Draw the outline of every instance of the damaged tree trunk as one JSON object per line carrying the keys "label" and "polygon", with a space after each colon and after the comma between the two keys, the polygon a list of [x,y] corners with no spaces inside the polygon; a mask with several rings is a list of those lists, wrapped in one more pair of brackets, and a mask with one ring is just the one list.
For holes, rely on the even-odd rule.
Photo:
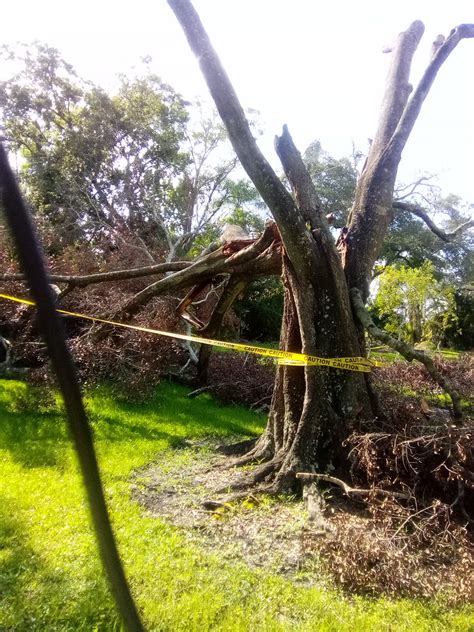
{"label": "damaged tree trunk", "polygon": [[[425,74],[410,100],[411,87],[409,81],[411,61],[424,30],[421,22],[415,22],[399,37],[395,47],[376,135],[360,178],[348,224],[342,232],[337,248],[321,209],[314,186],[286,127],[276,142],[276,149],[293,192],[288,192],[258,148],[236,94],[191,3],[187,0],[168,0],[184,30],[191,48],[197,57],[211,93],[241,163],[273,215],[280,231],[284,247],[283,259],[284,311],[280,343],[282,349],[323,357],[352,357],[364,355],[364,327],[351,311],[349,290],[356,287],[366,301],[373,266],[380,252],[391,217],[394,185],[402,151],[424,100],[439,67],[461,38],[474,36],[474,25],[464,25],[453,31],[432,59]],[[267,428],[253,449],[237,462],[244,464],[254,461],[260,463],[250,477],[241,480],[240,487],[265,481],[267,490],[291,489],[295,486],[297,471],[343,471],[349,468],[344,442],[358,422],[375,416],[375,401],[367,374],[324,367],[283,365],[278,368]]]}
{"label": "damaged tree trunk", "polygon": [[[244,291],[248,284],[248,280],[236,275],[232,275],[226,282],[223,290],[213,311],[210,319],[206,326],[200,330],[200,335],[209,338],[215,338],[219,333],[225,317],[236,300]],[[197,378],[199,383],[203,384],[207,384],[209,363],[212,352],[212,346],[208,345],[201,345],[198,356],[197,371]]]}

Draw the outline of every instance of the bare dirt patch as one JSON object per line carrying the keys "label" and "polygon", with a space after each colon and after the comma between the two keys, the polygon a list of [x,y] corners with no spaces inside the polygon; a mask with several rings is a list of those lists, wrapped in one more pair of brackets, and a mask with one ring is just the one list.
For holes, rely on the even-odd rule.
{"label": "bare dirt patch", "polygon": [[159,463],[154,463],[135,472],[133,479],[133,497],[153,515],[185,530],[188,536],[227,559],[241,560],[254,567],[264,567],[268,570],[283,573],[301,581],[315,559],[305,549],[305,542],[308,531],[307,514],[303,503],[287,498],[255,498],[251,495],[237,503],[230,503],[211,511],[205,509],[203,503],[218,496],[217,491],[230,485],[241,470],[219,468],[229,458],[216,454],[207,442],[163,453]]}
{"label": "bare dirt patch", "polygon": [[322,520],[310,520],[304,502],[286,497],[254,497],[250,494],[242,500],[218,507],[213,511],[205,510],[204,504],[221,496],[218,492],[230,486],[235,478],[242,474],[242,469],[223,469],[229,458],[215,452],[216,443],[203,442],[190,444],[160,454],[160,460],[136,471],[132,480],[132,495],[149,513],[181,529],[193,542],[229,561],[242,561],[253,567],[284,575],[293,581],[307,585],[329,583],[343,587],[351,592],[432,598],[441,594],[444,600],[453,605],[474,602],[474,551],[462,526],[429,541],[417,536],[416,529],[407,519],[410,513],[393,500],[367,503],[342,497],[339,489],[327,489],[322,492]]}

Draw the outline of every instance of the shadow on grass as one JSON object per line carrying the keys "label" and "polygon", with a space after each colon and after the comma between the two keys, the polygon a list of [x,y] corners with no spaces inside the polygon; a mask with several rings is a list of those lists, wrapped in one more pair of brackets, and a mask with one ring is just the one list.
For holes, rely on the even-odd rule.
{"label": "shadow on grass", "polygon": [[67,430],[62,416],[54,412],[28,413],[11,411],[0,403],[0,449],[8,450],[16,461],[27,467],[60,466],[63,461],[64,452],[67,448],[68,444]]}
{"label": "shadow on grass", "polygon": [[131,403],[120,399],[114,401],[114,405],[121,413],[133,415],[143,415],[148,418],[144,423],[166,427],[174,427],[180,436],[190,437],[195,436],[212,435],[216,436],[235,435],[255,436],[262,431],[265,423],[265,417],[250,410],[235,406],[220,404],[207,393],[191,400],[187,396],[191,389],[168,382],[162,382],[153,397],[145,403]]}
{"label": "shadow on grass", "polygon": [[[26,529],[16,515],[15,507],[10,500],[0,497],[0,630],[19,631],[89,630],[94,629],[120,630],[118,620],[98,564],[94,562],[86,571],[87,579],[71,577],[67,572],[50,568],[35,550],[28,540]],[[95,627],[99,619],[104,627]],[[78,580],[83,583],[78,590]]]}
{"label": "shadow on grass", "polygon": [[[99,388],[87,395],[86,402],[95,440],[110,442],[141,440],[164,443],[171,447],[179,447],[185,439],[190,437],[237,435],[254,436],[260,432],[264,422],[262,416],[247,410],[231,406],[221,406],[207,395],[191,400],[187,397],[188,389],[174,384],[162,383],[152,398],[144,403],[128,402],[118,398],[107,388]],[[57,401],[52,397],[42,397],[48,391],[11,380],[0,380],[0,449],[6,449],[15,461],[28,468],[43,467],[62,467],[70,445],[66,419]]]}

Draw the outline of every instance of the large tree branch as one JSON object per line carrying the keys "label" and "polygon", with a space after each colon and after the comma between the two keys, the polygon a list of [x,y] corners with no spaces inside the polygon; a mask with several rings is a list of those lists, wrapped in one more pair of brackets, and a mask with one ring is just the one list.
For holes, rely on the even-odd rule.
{"label": "large tree branch", "polygon": [[350,290],[351,299],[355,314],[363,328],[369,332],[373,337],[397,351],[406,359],[410,362],[415,359],[423,364],[431,377],[449,396],[452,402],[454,417],[458,420],[462,419],[463,415],[460,395],[447,379],[438,370],[430,357],[422,351],[416,350],[405,342],[395,339],[386,332],[377,327],[365,307],[360,291],[356,287]]}
{"label": "large tree branch", "polygon": [[[384,104],[377,134],[368,157],[367,163],[359,181],[351,217],[347,239],[348,244],[346,269],[350,286],[359,288],[367,299],[371,269],[381,249],[392,214],[393,189],[401,155],[426,98],[440,68],[461,39],[474,37],[474,24],[464,24],[453,29],[447,39],[437,50],[431,60],[416,89],[408,100],[409,88],[408,82],[411,60],[424,29],[422,22],[414,22],[406,32],[401,35],[394,54],[393,69],[399,67],[400,72],[390,73],[386,96],[392,95],[393,114],[387,117],[385,113],[390,113],[390,98]],[[401,95],[407,101],[401,110],[402,102]],[[397,97],[397,91],[401,96]]]}
{"label": "large tree branch", "polygon": [[401,154],[421,110],[422,105],[430,90],[440,68],[461,40],[467,38],[474,38],[474,24],[461,24],[451,30],[450,34],[441,46],[437,49],[423,75],[415,91],[414,91],[407,104],[390,141],[384,151],[384,155],[382,161],[385,166],[394,161],[399,162]]}
{"label": "large tree branch", "polygon": [[278,270],[281,270],[281,254],[278,249],[278,239],[275,224],[268,225],[263,234],[249,246],[227,257],[225,255],[226,245],[199,259],[186,268],[164,278],[148,286],[124,304],[114,315],[125,314],[129,317],[136,313],[138,309],[152,298],[169,290],[175,290],[193,285],[207,278],[211,278],[221,274],[239,273],[257,276],[268,274],[278,274]]}
{"label": "large tree branch", "polygon": [[409,82],[412,60],[424,31],[424,24],[417,20],[412,23],[407,30],[399,34],[392,54],[392,58],[386,82],[386,87],[383,98],[377,129],[369,151],[366,165],[366,169],[369,173],[372,167],[377,167],[380,157],[394,133],[404,112],[412,87]]}
{"label": "large tree branch", "polygon": [[368,156],[357,185],[354,202],[348,222],[348,229],[342,254],[344,267],[351,287],[360,287],[365,299],[368,295],[368,287],[372,268],[380,252],[388,226],[392,218],[392,200],[398,165],[394,162],[382,168],[381,163],[382,157],[404,111],[411,88],[409,81],[412,60],[424,30],[423,24],[419,21],[414,21],[406,31],[399,34],[396,46],[392,54],[392,61],[387,79],[386,87],[376,132]]}
{"label": "large tree branch", "polygon": [[[140,278],[157,274],[161,274],[183,270],[190,266],[192,262],[180,261],[157,264],[150,266],[90,274],[91,275],[71,275],[51,274],[50,278],[53,283],[64,283],[72,288],[79,287],[85,287],[92,284]],[[0,281],[21,281],[25,280],[25,276],[20,273],[5,273],[0,276]]]}
{"label": "large tree branch", "polygon": [[278,224],[286,251],[295,268],[304,268],[304,259],[311,248],[309,236],[305,228],[305,223],[291,197],[258,147],[252,135],[246,116],[230,81],[190,0],[167,0],[184,30],[190,46],[197,58],[211,94],[229,135],[233,147],[242,165],[270,210]]}
{"label": "large tree branch", "polygon": [[469,220],[456,227],[453,231],[447,232],[438,227],[424,210],[420,207],[412,203],[407,203],[396,200],[393,204],[393,208],[400,210],[407,211],[422,219],[431,231],[442,240],[448,243],[454,239],[457,235],[473,226],[474,226],[474,219]]}

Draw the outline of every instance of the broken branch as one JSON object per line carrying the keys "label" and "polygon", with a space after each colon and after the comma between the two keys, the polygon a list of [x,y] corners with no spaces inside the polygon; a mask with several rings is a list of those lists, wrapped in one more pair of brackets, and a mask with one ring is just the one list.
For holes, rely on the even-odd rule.
{"label": "broken branch", "polygon": [[409,494],[377,488],[364,489],[351,487],[346,483],[340,479],[330,475],[313,473],[306,473],[300,472],[296,474],[296,478],[307,481],[322,481],[331,483],[341,487],[346,495],[368,495],[372,494],[389,496],[395,498],[408,500],[411,496]]}

